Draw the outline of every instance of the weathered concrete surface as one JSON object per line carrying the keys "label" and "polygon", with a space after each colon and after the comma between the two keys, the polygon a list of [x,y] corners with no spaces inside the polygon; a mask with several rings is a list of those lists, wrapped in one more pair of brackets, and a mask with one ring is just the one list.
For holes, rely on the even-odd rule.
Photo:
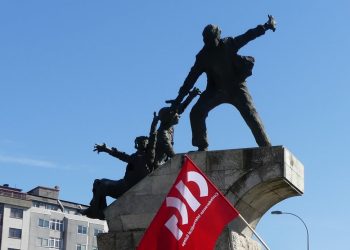
{"label": "weathered concrete surface", "polygon": [[226,228],[222,233],[218,240],[217,240],[215,249],[218,250],[260,250],[264,249],[258,242],[252,239],[234,232],[228,228]]}
{"label": "weathered concrete surface", "polygon": [[[279,202],[290,197],[303,194],[304,190],[304,167],[287,149],[281,146],[273,147],[241,149],[220,151],[194,152],[187,154],[196,163],[225,195],[249,223],[254,228],[267,210]],[[105,212],[110,233],[103,235],[99,238],[99,249],[103,250],[124,249],[135,249],[145,230],[158,210],[161,204],[179,173],[182,164],[182,154],[176,156],[144,179],[107,208]],[[221,237],[225,238],[224,242],[232,242],[224,248],[219,238],[216,249],[256,249],[252,243],[247,243],[249,247],[245,247],[241,240],[236,241],[232,234],[232,230],[249,242],[252,235],[251,231],[237,218],[226,229]]]}
{"label": "weathered concrete surface", "polygon": [[135,249],[142,236],[144,232],[145,231],[131,231],[127,232],[112,232],[100,234],[97,236],[98,248],[98,249],[105,250],[126,250]]}
{"label": "weathered concrete surface", "polygon": [[[99,249],[106,250],[126,250],[135,249],[138,243],[141,239],[144,231],[130,231],[128,232],[113,232],[101,234],[97,236],[98,245]],[[230,230],[227,227],[222,233],[216,244],[216,250],[263,250],[259,243],[251,239]]]}

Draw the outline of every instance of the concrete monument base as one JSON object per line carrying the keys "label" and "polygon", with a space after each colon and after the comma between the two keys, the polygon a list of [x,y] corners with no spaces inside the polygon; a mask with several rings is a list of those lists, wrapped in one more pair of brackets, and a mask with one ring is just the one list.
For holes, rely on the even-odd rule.
{"label": "concrete monument base", "polygon": [[[217,151],[197,152],[188,153],[189,157],[195,162],[228,199],[248,222],[252,228],[256,227],[259,221],[266,211],[279,202],[287,198],[304,194],[304,167],[291,152],[282,146],[266,147]],[[99,250],[130,250],[136,248],[145,231],[167,195],[181,168],[183,155],[179,154],[150,174],[108,207],[105,211],[109,232],[98,236],[98,244]],[[216,249],[255,250],[261,249],[260,245],[252,239],[252,231],[238,218],[226,226],[216,245]]]}

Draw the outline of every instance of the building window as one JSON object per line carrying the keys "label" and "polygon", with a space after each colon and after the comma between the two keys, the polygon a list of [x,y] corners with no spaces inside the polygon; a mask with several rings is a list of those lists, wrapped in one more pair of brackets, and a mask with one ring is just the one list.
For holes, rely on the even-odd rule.
{"label": "building window", "polygon": [[94,235],[96,238],[98,234],[103,233],[103,230],[99,229],[96,229],[95,227],[94,231]]}
{"label": "building window", "polygon": [[58,238],[54,238],[52,236],[49,240],[49,247],[52,248],[61,249],[63,246],[63,239]]}
{"label": "building window", "polygon": [[22,219],[23,217],[23,209],[15,208],[11,208],[10,212],[10,216],[11,218],[15,218]]}
{"label": "building window", "polygon": [[78,225],[78,233],[81,234],[87,234],[87,227],[86,226]]}
{"label": "building window", "polygon": [[38,201],[33,201],[33,206],[38,208],[42,208],[50,210],[57,211],[58,209],[58,205],[46,203]]}
{"label": "building window", "polygon": [[38,225],[40,227],[48,228],[49,226],[49,222],[50,221],[39,218]]}
{"label": "building window", "polygon": [[87,250],[86,245],[81,244],[77,244],[76,249],[77,250],[86,250],[86,248]]}
{"label": "building window", "polygon": [[45,208],[49,210],[57,211],[58,210],[58,206],[57,205],[49,204],[45,204]]}
{"label": "building window", "polygon": [[9,248],[7,249],[10,250],[19,250],[21,249]]}
{"label": "building window", "polygon": [[64,225],[62,220],[55,220],[53,219],[49,221],[48,220],[40,219],[39,217],[39,221],[38,223],[39,227],[50,228],[52,230],[60,231],[64,231]]}
{"label": "building window", "polygon": [[33,205],[34,207],[38,207],[39,208],[41,204],[42,203],[35,201],[33,201]]}
{"label": "building window", "polygon": [[49,240],[46,238],[37,238],[37,246],[42,247],[48,247],[49,245]]}
{"label": "building window", "polygon": [[77,214],[77,211],[74,209],[64,208],[64,213],[71,214]]}
{"label": "building window", "polygon": [[98,250],[98,247],[92,247],[92,250]]}
{"label": "building window", "polygon": [[9,228],[9,238],[14,238],[21,239],[22,230],[21,229],[13,228]]}
{"label": "building window", "polygon": [[63,222],[62,220],[51,220],[50,223],[50,229],[53,230],[60,231],[64,231]]}

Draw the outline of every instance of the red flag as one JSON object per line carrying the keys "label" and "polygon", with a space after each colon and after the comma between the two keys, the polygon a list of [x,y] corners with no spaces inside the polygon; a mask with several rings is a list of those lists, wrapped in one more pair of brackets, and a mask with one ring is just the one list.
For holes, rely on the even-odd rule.
{"label": "red flag", "polygon": [[216,241],[221,233],[225,225],[237,217],[239,213],[195,164],[185,155],[185,160],[181,170],[175,182],[150,225],[146,231],[137,249],[140,250],[171,250],[175,249],[192,250],[204,250],[208,249],[212,250],[215,246]]}

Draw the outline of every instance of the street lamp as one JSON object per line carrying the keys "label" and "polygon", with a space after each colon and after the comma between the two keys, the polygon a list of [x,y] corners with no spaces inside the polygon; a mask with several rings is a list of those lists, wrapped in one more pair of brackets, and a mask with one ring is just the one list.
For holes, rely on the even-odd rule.
{"label": "street lamp", "polygon": [[297,215],[292,213],[279,211],[272,211],[271,214],[278,215],[284,214],[288,214],[296,217],[302,222],[305,227],[307,235],[307,250],[309,250],[309,234],[308,229],[304,221]]}

